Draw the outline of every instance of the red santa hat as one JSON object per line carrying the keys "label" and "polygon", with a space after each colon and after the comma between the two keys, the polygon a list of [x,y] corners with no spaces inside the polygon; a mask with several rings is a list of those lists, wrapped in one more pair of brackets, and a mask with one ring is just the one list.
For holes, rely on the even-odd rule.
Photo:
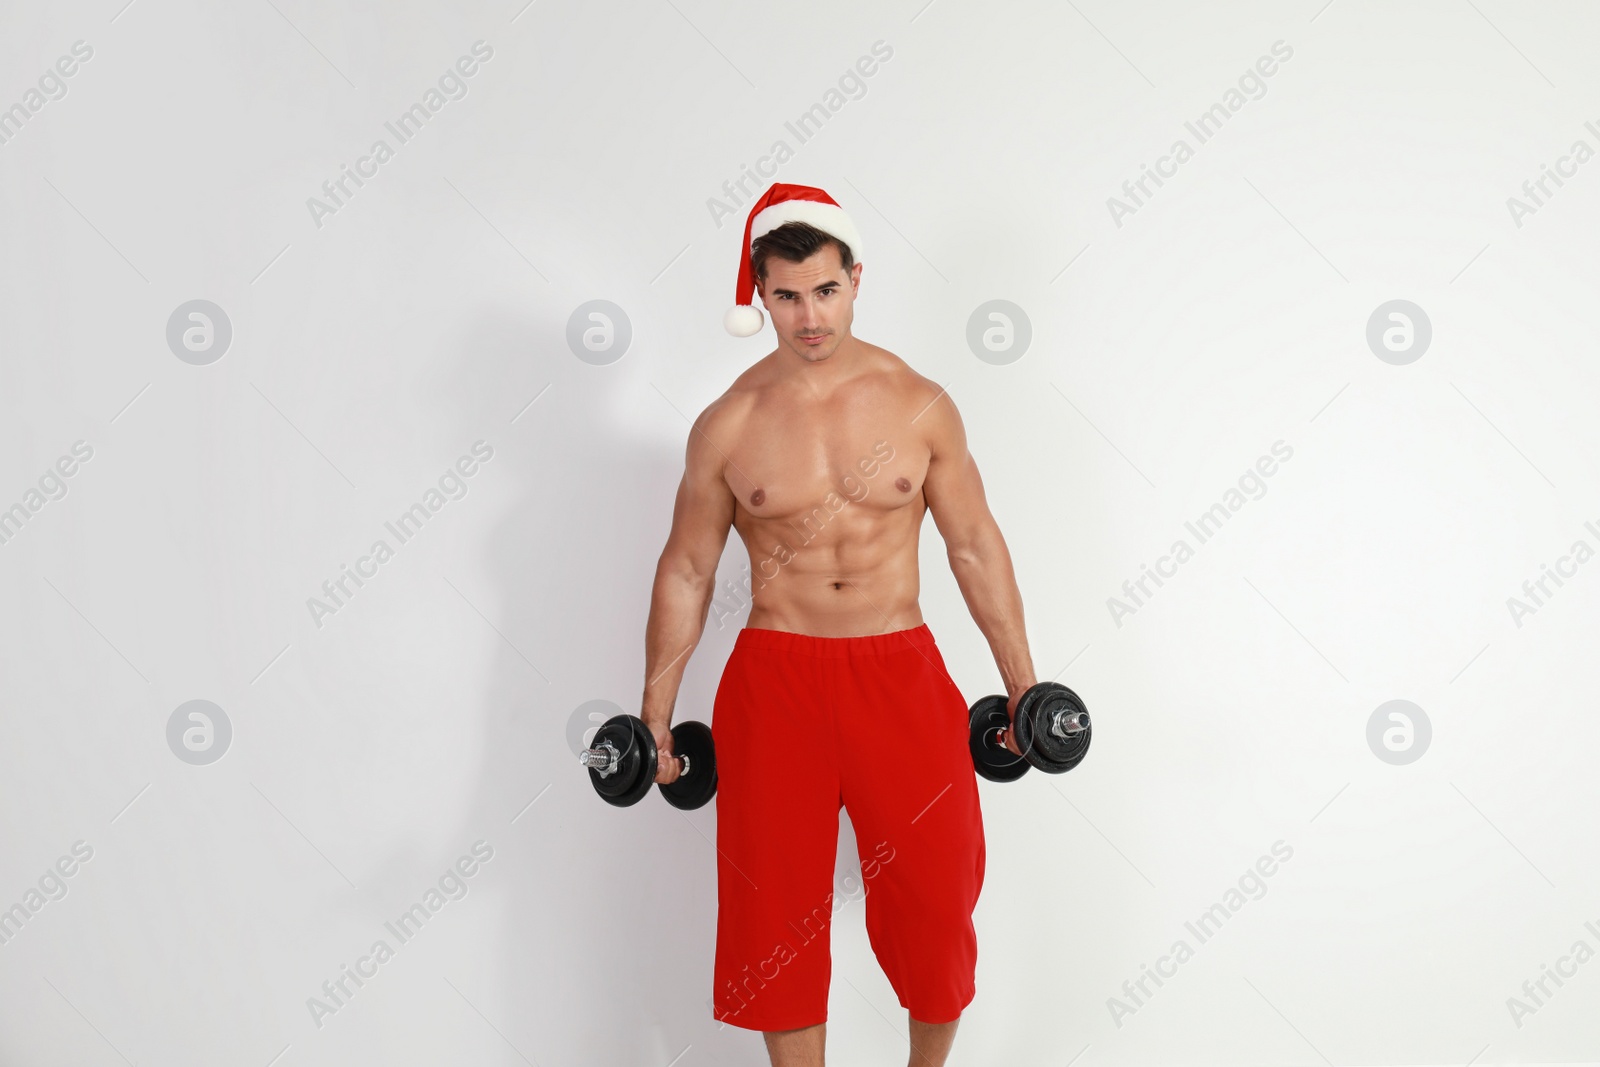
{"label": "red santa hat", "polygon": [[754,240],[788,222],[804,222],[844,242],[849,248],[855,262],[862,262],[861,239],[856,227],[841,207],[824,190],[808,186],[774,183],[752,206],[745,228],[737,286],[736,304],[725,313],[724,326],[731,335],[742,337],[754,335],[763,328],[764,317],[759,307],[754,306],[755,282],[751,257],[751,245]]}

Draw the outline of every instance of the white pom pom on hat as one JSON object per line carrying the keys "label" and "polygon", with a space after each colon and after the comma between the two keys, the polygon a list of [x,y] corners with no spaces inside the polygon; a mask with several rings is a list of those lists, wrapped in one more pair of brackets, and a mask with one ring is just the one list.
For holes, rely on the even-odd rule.
{"label": "white pom pom on hat", "polygon": [[735,305],[728,309],[724,317],[724,325],[727,332],[737,337],[747,337],[758,333],[764,325],[764,316],[762,310],[752,305]]}
{"label": "white pom pom on hat", "polygon": [[740,338],[757,334],[765,324],[761,308],[754,306],[755,285],[750,246],[754,240],[788,222],[804,222],[843,241],[849,248],[855,262],[862,262],[861,238],[853,222],[832,197],[820,188],[775,182],[752,206],[745,229],[736,294],[736,304],[725,313],[724,326],[729,333]]}

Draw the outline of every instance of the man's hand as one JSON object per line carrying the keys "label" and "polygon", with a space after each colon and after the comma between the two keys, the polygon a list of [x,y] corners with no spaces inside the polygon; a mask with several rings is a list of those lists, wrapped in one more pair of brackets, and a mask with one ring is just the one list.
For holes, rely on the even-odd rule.
{"label": "man's hand", "polygon": [[654,780],[658,784],[670,784],[680,778],[682,763],[674,756],[673,741],[669,726],[653,722],[649,727],[654,737],[658,755],[657,771]]}
{"label": "man's hand", "polygon": [[1014,728],[1016,707],[1020,699],[1030,686],[1022,686],[1012,690],[1008,698],[1007,705],[1008,721],[1011,725],[1007,729],[1005,733],[1005,746],[1008,751],[1020,757],[1022,753],[1017,743]]}

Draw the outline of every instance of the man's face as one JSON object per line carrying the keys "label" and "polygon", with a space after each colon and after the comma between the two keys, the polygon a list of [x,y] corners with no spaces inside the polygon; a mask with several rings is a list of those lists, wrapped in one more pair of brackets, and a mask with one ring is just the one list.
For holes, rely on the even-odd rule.
{"label": "man's face", "polygon": [[854,300],[858,290],[862,265],[857,262],[848,273],[843,270],[838,248],[831,242],[802,262],[795,263],[773,256],[766,261],[766,279],[759,287],[763,304],[769,314],[780,343],[808,362],[818,362],[827,359],[850,334]]}

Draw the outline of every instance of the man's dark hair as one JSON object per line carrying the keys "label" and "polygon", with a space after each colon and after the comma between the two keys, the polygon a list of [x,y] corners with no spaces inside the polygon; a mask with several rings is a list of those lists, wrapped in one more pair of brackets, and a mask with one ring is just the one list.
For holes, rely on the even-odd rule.
{"label": "man's dark hair", "polygon": [[850,248],[844,241],[804,222],[790,221],[752,241],[751,261],[754,277],[764,285],[766,264],[769,257],[775,255],[788,262],[801,263],[830,242],[837,247],[842,267],[847,275],[852,270],[854,262]]}

